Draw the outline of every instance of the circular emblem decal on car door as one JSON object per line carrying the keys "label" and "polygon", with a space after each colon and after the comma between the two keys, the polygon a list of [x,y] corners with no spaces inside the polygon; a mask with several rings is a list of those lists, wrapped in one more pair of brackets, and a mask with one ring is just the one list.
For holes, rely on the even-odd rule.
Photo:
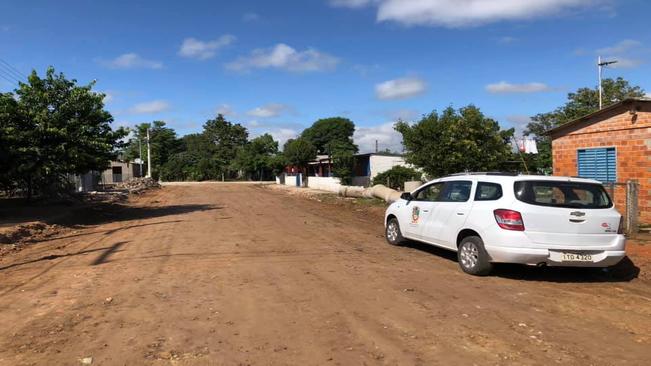
{"label": "circular emblem decal on car door", "polygon": [[418,206],[414,206],[412,210],[412,223],[416,224],[419,221],[420,209]]}

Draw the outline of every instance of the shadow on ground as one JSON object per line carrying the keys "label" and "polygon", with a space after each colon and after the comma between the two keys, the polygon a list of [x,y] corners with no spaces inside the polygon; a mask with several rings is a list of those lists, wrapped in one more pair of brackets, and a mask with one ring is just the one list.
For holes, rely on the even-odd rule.
{"label": "shadow on ground", "polygon": [[101,252],[99,256],[90,264],[93,265],[99,265],[107,262],[109,257],[113,254],[120,251],[121,247],[128,243],[127,241],[121,241],[110,246],[98,248],[82,250],[77,252],[70,253],[54,254],[49,255],[26,261],[15,263],[1,267],[0,266],[0,271],[25,265],[35,263],[56,260],[56,259],[72,257],[98,252]]}
{"label": "shadow on ground", "polygon": [[[622,261],[615,266],[608,268],[553,267],[540,267],[512,264],[496,264],[491,276],[517,280],[532,281],[567,283],[621,282],[629,282],[639,277],[640,269],[629,257],[625,257]],[[430,245],[416,242],[410,242],[404,246],[421,251],[452,262],[457,262],[457,254],[454,252]]]}

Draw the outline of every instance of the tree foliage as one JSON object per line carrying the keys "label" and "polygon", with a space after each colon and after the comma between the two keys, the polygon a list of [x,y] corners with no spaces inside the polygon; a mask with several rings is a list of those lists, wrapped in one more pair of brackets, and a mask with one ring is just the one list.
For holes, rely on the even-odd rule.
{"label": "tree foliage", "polygon": [[342,184],[347,185],[351,185],[353,176],[354,154],[356,153],[356,149],[347,142],[337,141],[329,144],[330,154],[332,162],[334,175],[340,179]]}
{"label": "tree foliage", "polygon": [[412,168],[407,167],[398,165],[399,166],[395,166],[388,170],[378,174],[374,178],[372,184],[375,185],[381,184],[397,190],[404,190],[404,183],[408,181],[420,181],[421,179],[422,173]]}
{"label": "tree foliage", "polygon": [[283,156],[288,164],[303,168],[307,167],[308,163],[316,158],[317,150],[315,146],[308,140],[304,138],[299,138],[295,139],[291,139],[286,142],[283,149]]}
{"label": "tree foliage", "polygon": [[270,179],[277,169],[278,161],[278,142],[274,140],[272,136],[268,134],[264,134],[251,140],[249,143],[239,148],[232,163],[232,167],[236,170],[240,171],[247,179],[253,179],[257,180]]}
{"label": "tree foliage", "polygon": [[344,144],[346,150],[352,150],[354,154],[358,151],[358,147],[353,142],[353,136],[355,129],[354,123],[350,119],[339,117],[331,117],[333,118],[318,119],[313,125],[302,132],[301,137],[310,142],[316,149],[318,154],[324,154],[331,155],[335,146],[340,149]]}
{"label": "tree foliage", "polygon": [[[550,172],[552,163],[551,150],[551,140],[545,133],[551,129],[599,110],[599,95],[598,86],[594,88],[583,87],[574,92],[568,93],[566,103],[553,111],[545,113],[541,113],[531,117],[531,121],[524,132],[526,136],[534,135],[538,145],[539,154],[531,162],[533,169],[542,172]],[[604,79],[602,83],[603,87],[603,93],[602,97],[604,106],[616,103],[630,97],[643,97],[646,93],[638,86],[633,86],[626,80],[620,77],[615,79]]]}
{"label": "tree foliage", "polygon": [[500,169],[511,156],[511,149],[510,140],[513,135],[513,129],[503,131],[495,120],[485,117],[477,107],[470,105],[456,110],[450,107],[440,114],[435,111],[425,116],[418,122],[413,125],[400,121],[395,125],[395,129],[402,134],[406,151],[405,155],[407,162],[421,168],[431,177],[436,177],[458,172],[471,171],[487,171]]}
{"label": "tree foliage", "polygon": [[0,136],[3,152],[0,162],[4,176],[2,182],[6,189],[20,187],[26,190],[29,196],[34,192],[48,195],[57,194],[69,182],[68,175],[85,173],[92,170],[101,170],[107,167],[110,160],[116,158],[116,148],[120,146],[120,139],[126,135],[126,131],[121,128],[113,130],[110,125],[113,120],[111,114],[104,109],[103,94],[92,91],[93,83],[80,87],[75,79],[66,79],[62,73],[56,74],[54,69],[49,67],[43,79],[33,70],[26,83],[21,83],[14,93],[8,93],[0,95]]}
{"label": "tree foliage", "polygon": [[144,161],[146,161],[147,147],[147,129],[149,129],[150,146],[151,152],[152,170],[151,175],[155,180],[161,177],[161,170],[174,154],[181,152],[183,147],[182,141],[178,139],[175,131],[171,128],[166,127],[166,123],[162,121],[155,121],[152,123],[144,123],[137,125],[134,129],[134,133],[125,150],[125,158],[128,160],[133,160],[142,156]]}
{"label": "tree foliage", "polygon": [[202,132],[187,135],[179,139],[173,129],[166,127],[164,122],[156,121],[151,124],[144,124],[136,126],[134,134],[125,150],[126,158],[133,159],[139,156],[138,140],[140,139],[143,151],[143,158],[146,159],[146,128],[152,126],[150,131],[152,150],[152,169],[155,176],[167,181],[196,181],[230,179],[270,179],[283,168],[284,161],[278,150],[278,143],[268,133],[248,141],[248,130],[239,124],[228,121],[221,114],[216,117],[205,122]]}

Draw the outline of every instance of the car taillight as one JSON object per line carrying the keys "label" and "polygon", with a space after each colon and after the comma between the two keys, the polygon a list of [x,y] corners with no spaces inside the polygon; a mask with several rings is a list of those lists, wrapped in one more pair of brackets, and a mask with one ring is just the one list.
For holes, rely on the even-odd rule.
{"label": "car taillight", "polygon": [[620,218],[618,230],[618,234],[624,234],[624,220],[623,216],[620,216]]}
{"label": "car taillight", "polygon": [[524,231],[525,229],[522,217],[520,213],[516,211],[503,209],[499,209],[494,211],[494,215],[498,225],[503,229],[507,230],[518,231]]}

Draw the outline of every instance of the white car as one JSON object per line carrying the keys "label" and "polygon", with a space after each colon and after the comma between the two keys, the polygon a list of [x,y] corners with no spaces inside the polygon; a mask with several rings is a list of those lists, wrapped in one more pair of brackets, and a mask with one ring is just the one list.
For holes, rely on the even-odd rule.
{"label": "white car", "polygon": [[504,173],[465,173],[450,176],[428,182],[412,192],[403,193],[400,199],[389,206],[385,215],[386,240],[391,244],[399,245],[410,239],[456,251],[461,269],[467,273],[475,275],[486,275],[492,270],[492,263],[518,263],[531,265],[605,267],[617,264],[625,255],[625,241],[622,217],[613,206],[612,200],[599,181],[579,178],[519,175]]}

